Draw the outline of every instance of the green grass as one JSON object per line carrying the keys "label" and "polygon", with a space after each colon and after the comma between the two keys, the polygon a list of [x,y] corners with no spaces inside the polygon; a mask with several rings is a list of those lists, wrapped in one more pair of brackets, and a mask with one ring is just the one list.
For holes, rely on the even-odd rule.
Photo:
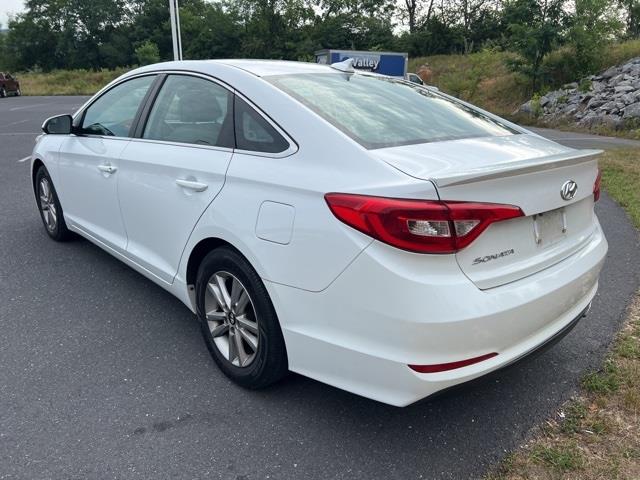
{"label": "green grass", "polygon": [[21,85],[21,90],[24,95],[92,95],[112,80],[116,78],[132,68],[127,67],[110,70],[105,69],[97,71],[83,70],[60,70],[44,73],[40,73],[28,72],[17,75]]}
{"label": "green grass", "polygon": [[534,462],[544,465],[561,472],[565,472],[574,471],[582,468],[584,464],[583,454],[578,449],[575,444],[570,444],[557,447],[539,445],[534,448],[530,456]]}
{"label": "green grass", "polygon": [[585,405],[580,402],[572,401],[567,406],[565,410],[565,418],[561,425],[561,430],[566,433],[573,433],[578,432],[582,421],[588,414]]}
{"label": "green grass", "polygon": [[529,94],[526,82],[522,77],[508,70],[506,66],[506,60],[513,57],[513,53],[486,50],[482,52],[465,55],[441,55],[426,57],[412,58],[409,62],[409,71],[416,71],[421,65],[428,63],[433,73],[432,83],[443,91],[462,99],[473,103],[495,113],[504,115],[513,112],[520,104],[524,102]]}
{"label": "green grass", "polygon": [[615,65],[623,63],[632,58],[640,56],[640,39],[639,39],[613,44],[607,48],[606,54],[602,56],[601,68],[606,68],[611,65]]}
{"label": "green grass", "polygon": [[582,381],[582,387],[588,392],[596,394],[607,394],[615,392],[620,388],[619,372],[614,364],[610,362],[607,362],[601,371],[587,373]]}
{"label": "green grass", "polygon": [[600,162],[602,170],[602,178],[603,184],[607,192],[626,210],[635,226],[640,229],[640,149],[617,149],[606,152]]}

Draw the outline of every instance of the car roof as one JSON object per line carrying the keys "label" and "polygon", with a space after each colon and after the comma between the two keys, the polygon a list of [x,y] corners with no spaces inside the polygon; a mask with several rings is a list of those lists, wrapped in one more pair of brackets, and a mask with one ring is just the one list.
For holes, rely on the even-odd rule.
{"label": "car roof", "polygon": [[220,72],[220,68],[235,70],[239,70],[246,74],[259,77],[275,75],[302,73],[341,73],[327,65],[305,62],[274,60],[232,59],[217,59],[215,60],[187,60],[167,62],[154,64],[139,68],[127,73],[132,74],[148,71],[176,70],[197,71],[204,73],[209,73]]}
{"label": "car roof", "polygon": [[327,65],[307,62],[276,60],[263,60],[241,59],[229,59],[227,60],[210,60],[210,62],[216,63],[220,63],[241,69],[260,77],[264,76],[275,75],[303,73],[321,73],[338,72]]}

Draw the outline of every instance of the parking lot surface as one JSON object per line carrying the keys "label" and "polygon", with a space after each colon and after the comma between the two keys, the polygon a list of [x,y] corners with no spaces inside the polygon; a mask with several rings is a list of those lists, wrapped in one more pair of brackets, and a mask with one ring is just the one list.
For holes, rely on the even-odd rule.
{"label": "parking lot surface", "polygon": [[264,391],[246,391],[229,382],[214,365],[201,338],[196,318],[176,299],[89,242],[80,239],[63,245],[49,240],[40,222],[30,184],[28,157],[44,117],[73,111],[86,100],[79,97],[25,97],[0,99],[0,377],[0,479],[220,478],[225,479],[447,479],[478,478],[507,452],[521,444],[532,427],[554,412],[576,390],[585,371],[599,366],[621,321],[628,301],[639,284],[639,238],[621,208],[605,195],[596,207],[611,247],[592,311],[565,339],[541,356],[480,384],[400,409],[373,402],[296,375]]}

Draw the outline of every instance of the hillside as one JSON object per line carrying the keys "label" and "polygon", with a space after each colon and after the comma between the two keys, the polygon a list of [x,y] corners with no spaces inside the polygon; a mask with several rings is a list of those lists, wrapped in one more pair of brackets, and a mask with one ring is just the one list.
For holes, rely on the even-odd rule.
{"label": "hillside", "polygon": [[[468,101],[500,115],[510,116],[524,103],[532,97],[533,93],[526,79],[510,71],[504,63],[513,53],[487,50],[469,55],[442,55],[409,59],[409,71],[415,72],[423,64],[428,63],[433,73],[433,84],[443,91]],[[572,54],[571,50],[564,48],[551,53],[545,60],[545,66],[547,70],[547,84],[540,93],[545,93],[566,84],[579,80],[564,68],[566,58]],[[598,72],[623,63],[640,55],[640,39],[609,45],[594,73]]]}

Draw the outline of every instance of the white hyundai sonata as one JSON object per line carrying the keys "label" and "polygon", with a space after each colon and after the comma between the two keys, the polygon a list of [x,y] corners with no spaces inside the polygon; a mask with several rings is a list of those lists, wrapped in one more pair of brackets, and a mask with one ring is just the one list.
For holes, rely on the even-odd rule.
{"label": "white hyundai sonata", "polygon": [[223,373],[242,386],[256,388],[272,384],[291,370],[360,395],[400,406],[504,367],[562,336],[586,313],[595,294],[607,244],[593,208],[601,190],[596,151],[568,149],[432,88],[385,76],[353,71],[347,63],[332,66],[280,61],[219,60],[174,62],[147,66],[125,74],[101,90],[76,113],[47,119],[32,156],[32,183],[46,232],[56,241],[79,233],[172,293],[198,315],[208,350]]}

